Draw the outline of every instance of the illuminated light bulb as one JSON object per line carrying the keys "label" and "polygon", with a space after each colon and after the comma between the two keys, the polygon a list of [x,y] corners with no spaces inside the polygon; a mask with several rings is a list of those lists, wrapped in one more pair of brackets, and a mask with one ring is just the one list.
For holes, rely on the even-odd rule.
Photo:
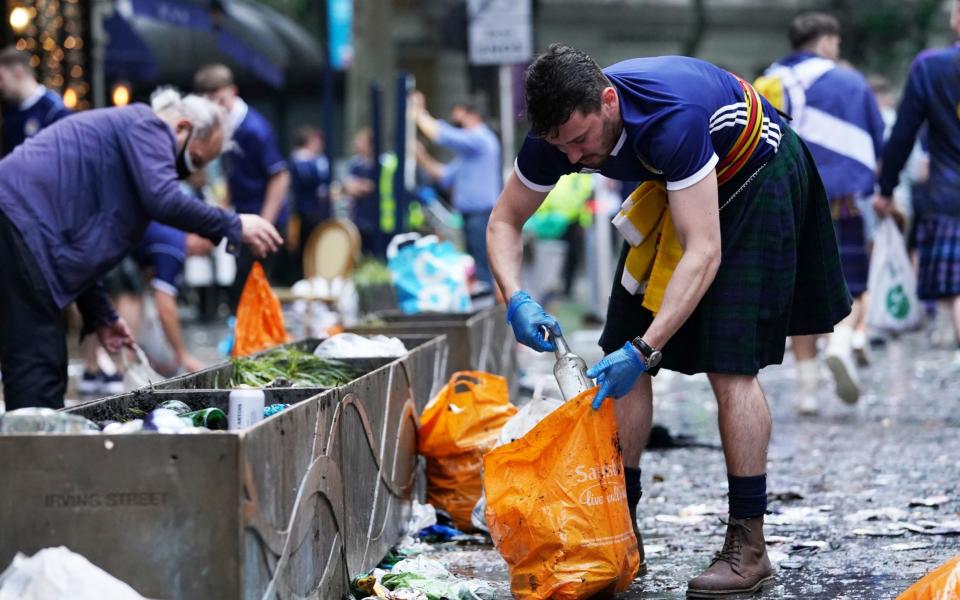
{"label": "illuminated light bulb", "polygon": [[129,86],[124,83],[118,83],[113,88],[111,97],[113,105],[120,107],[121,106],[125,106],[129,104],[131,97],[131,92]]}
{"label": "illuminated light bulb", "polygon": [[78,96],[76,90],[72,87],[68,87],[65,91],[63,97],[63,101],[66,107],[72,110],[77,106]]}
{"label": "illuminated light bulb", "polygon": [[31,18],[31,14],[29,10],[22,6],[17,6],[12,9],[9,15],[9,24],[14,31],[18,33],[26,29],[30,22]]}

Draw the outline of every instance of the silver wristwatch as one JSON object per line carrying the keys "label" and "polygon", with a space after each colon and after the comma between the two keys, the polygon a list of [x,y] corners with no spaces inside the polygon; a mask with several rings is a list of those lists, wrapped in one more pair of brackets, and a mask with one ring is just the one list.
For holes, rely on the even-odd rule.
{"label": "silver wristwatch", "polygon": [[642,338],[638,336],[631,341],[632,344],[643,357],[648,370],[655,368],[660,364],[662,357],[661,351],[655,349],[645,342]]}

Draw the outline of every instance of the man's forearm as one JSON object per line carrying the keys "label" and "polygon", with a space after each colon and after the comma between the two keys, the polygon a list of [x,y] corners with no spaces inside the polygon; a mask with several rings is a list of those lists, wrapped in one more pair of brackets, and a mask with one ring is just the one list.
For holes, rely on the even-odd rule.
{"label": "man's forearm", "polygon": [[720,263],[720,256],[718,252],[712,256],[707,252],[696,249],[685,251],[667,285],[660,310],[643,336],[644,341],[654,348],[661,349],[687,320],[700,302],[714,280]]}
{"label": "man's forearm", "polygon": [[497,220],[492,216],[489,222],[487,232],[487,246],[490,267],[504,297],[509,298],[517,291],[521,289],[520,282],[520,274],[523,252],[521,236],[521,229],[508,222]]}
{"label": "man's forearm", "polygon": [[421,133],[431,141],[435,142],[439,136],[440,130],[439,124],[437,120],[425,110],[420,110],[416,117],[416,123]]}
{"label": "man's forearm", "polygon": [[113,305],[104,289],[102,282],[98,282],[78,296],[76,300],[77,307],[83,319],[81,337],[93,332],[98,326],[111,324],[116,321],[118,316]]}
{"label": "man's forearm", "polygon": [[431,156],[425,153],[418,156],[418,161],[421,167],[424,168],[433,180],[438,181],[443,178],[443,164]]}
{"label": "man's forearm", "polygon": [[490,266],[504,298],[509,298],[520,289],[520,275],[523,253],[521,234],[523,226],[544,200],[546,193],[532,191],[521,183],[515,174],[510,174],[489,220],[487,231],[487,247]]}
{"label": "man's forearm", "polygon": [[177,308],[176,297],[164,292],[154,291],[154,298],[160,323],[167,341],[173,349],[178,363],[182,360],[183,356],[188,352],[183,337]]}
{"label": "man's forearm", "polygon": [[282,208],[283,203],[288,191],[290,180],[289,172],[282,171],[273,175],[268,181],[266,188],[264,202],[261,212],[261,217],[270,222],[275,224]]}

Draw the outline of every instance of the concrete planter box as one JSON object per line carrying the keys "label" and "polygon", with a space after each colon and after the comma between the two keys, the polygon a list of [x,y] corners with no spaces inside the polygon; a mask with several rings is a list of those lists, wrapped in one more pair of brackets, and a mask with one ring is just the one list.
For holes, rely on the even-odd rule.
{"label": "concrete planter box", "polygon": [[[62,435],[0,435],[0,479],[9,485],[0,498],[0,563],[7,564],[18,550],[29,554],[51,545],[66,545],[151,598],[341,598],[348,590],[349,574],[372,569],[399,537],[403,510],[411,497],[416,471],[416,435],[418,411],[427,403],[436,373],[446,373],[446,339],[424,339],[403,358],[366,361],[369,372],[336,389],[283,388],[266,390],[267,402],[290,402],[292,407],[246,430],[200,434]],[[168,398],[182,398],[194,407],[227,406],[228,389],[169,389],[168,385],[209,385],[211,374],[223,365],[189,379],[179,378],[151,388],[80,405],[68,411],[102,419],[134,405],[147,411]]]}

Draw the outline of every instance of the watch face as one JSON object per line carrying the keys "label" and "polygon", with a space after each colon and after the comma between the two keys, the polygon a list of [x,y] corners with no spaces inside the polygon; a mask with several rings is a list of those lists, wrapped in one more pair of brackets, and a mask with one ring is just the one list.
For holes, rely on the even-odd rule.
{"label": "watch face", "polygon": [[648,368],[654,368],[658,366],[662,359],[662,355],[660,351],[655,351],[648,357],[647,362]]}

